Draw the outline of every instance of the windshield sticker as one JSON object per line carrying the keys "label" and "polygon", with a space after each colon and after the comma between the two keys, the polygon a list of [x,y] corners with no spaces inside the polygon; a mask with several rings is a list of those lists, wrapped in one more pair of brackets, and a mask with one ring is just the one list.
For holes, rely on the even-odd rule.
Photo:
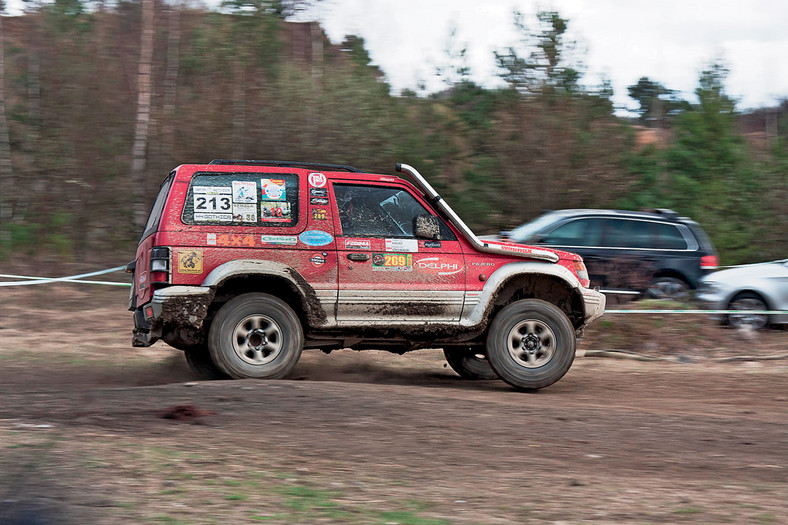
{"label": "windshield sticker", "polygon": [[327,197],[328,193],[327,188],[310,188],[310,189],[309,193],[310,197]]}
{"label": "windshield sticker", "polygon": [[416,267],[422,270],[434,272],[438,275],[452,275],[461,272],[463,269],[459,263],[451,262],[441,261],[439,257],[428,257],[420,260],[416,262]]}
{"label": "windshield sticker", "polygon": [[291,218],[291,210],[289,202],[261,202],[261,208],[260,221],[265,222],[290,222]]}
{"label": "windshield sticker", "polygon": [[309,184],[313,187],[320,188],[324,187],[326,183],[326,177],[322,173],[316,172],[308,174],[308,180]]}
{"label": "windshield sticker", "polygon": [[323,265],[326,261],[326,258],[321,254],[315,254],[311,256],[310,261],[315,267],[319,267]]}
{"label": "windshield sticker", "polygon": [[310,230],[304,232],[299,235],[299,240],[304,244],[310,246],[321,246],[329,244],[333,241],[333,236],[326,232],[319,230]]}
{"label": "windshield sticker", "polygon": [[345,248],[349,250],[371,250],[371,244],[370,240],[366,239],[345,239]]}
{"label": "windshield sticker", "polygon": [[373,270],[382,271],[413,271],[413,257],[411,253],[403,254],[393,254],[387,253],[385,254],[377,253],[372,255]]}
{"label": "windshield sticker", "polygon": [[253,181],[232,181],[232,187],[233,203],[257,203],[256,183]]}
{"label": "windshield sticker", "polygon": [[323,208],[315,208],[313,209],[312,210],[312,218],[318,220],[327,220],[327,210]]}
{"label": "windshield sticker", "polygon": [[282,179],[261,179],[261,200],[274,201],[286,200],[286,182]]}
{"label": "windshield sticker", "polygon": [[233,203],[233,220],[236,222],[257,222],[257,207],[256,203],[237,203]]}
{"label": "windshield sticker", "polygon": [[298,240],[297,236],[279,235],[264,235],[259,238],[262,245],[284,245],[293,246],[297,244]]}
{"label": "windshield sticker", "polygon": [[418,240],[414,239],[385,239],[385,248],[387,252],[418,252]]}
{"label": "windshield sticker", "polygon": [[177,255],[178,261],[178,272],[185,274],[201,274],[203,271],[203,254],[202,250],[179,250]]}
{"label": "windshield sticker", "polygon": [[310,200],[310,204],[313,205],[328,205],[329,203],[328,199],[326,198],[311,198]]}

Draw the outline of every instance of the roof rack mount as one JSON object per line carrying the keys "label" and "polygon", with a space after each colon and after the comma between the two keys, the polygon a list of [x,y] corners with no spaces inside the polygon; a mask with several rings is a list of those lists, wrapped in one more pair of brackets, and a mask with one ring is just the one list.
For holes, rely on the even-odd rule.
{"label": "roof rack mount", "polygon": [[266,166],[289,167],[304,167],[312,169],[321,169],[337,171],[346,171],[356,173],[363,173],[363,170],[347,165],[332,164],[305,162],[291,161],[261,160],[248,160],[226,159],[214,159],[208,164],[213,165],[243,165]]}

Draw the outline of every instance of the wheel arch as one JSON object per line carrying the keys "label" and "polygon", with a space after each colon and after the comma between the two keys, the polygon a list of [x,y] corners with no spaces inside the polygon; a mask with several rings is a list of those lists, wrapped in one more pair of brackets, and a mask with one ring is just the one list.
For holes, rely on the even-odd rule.
{"label": "wheel arch", "polygon": [[582,293],[571,285],[565,280],[555,275],[547,274],[526,274],[512,276],[502,283],[495,296],[489,313],[488,322],[492,320],[499,311],[509,304],[522,299],[540,299],[553,304],[565,313],[576,330],[583,325],[584,317],[584,307]]}
{"label": "wheel arch", "polygon": [[297,271],[289,266],[272,261],[246,260],[234,260],[219,266],[206,277],[203,286],[209,286],[215,290],[215,296],[211,310],[213,314],[223,304],[234,297],[245,293],[260,292],[277,297],[289,305],[296,313],[305,329],[325,324],[327,317],[315,291]]}

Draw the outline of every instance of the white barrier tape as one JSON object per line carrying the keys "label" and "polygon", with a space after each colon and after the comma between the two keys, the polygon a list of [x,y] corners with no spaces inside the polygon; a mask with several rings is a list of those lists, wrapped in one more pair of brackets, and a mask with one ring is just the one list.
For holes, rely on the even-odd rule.
{"label": "white barrier tape", "polygon": [[23,286],[41,284],[46,284],[56,282],[66,282],[73,283],[75,282],[89,284],[99,284],[117,286],[131,286],[130,283],[120,283],[101,281],[94,281],[80,280],[83,278],[107,274],[119,271],[125,270],[125,265],[113,268],[81,274],[57,278],[37,277],[26,276],[6,274],[0,274],[0,277],[5,278],[28,279],[27,281],[11,282],[12,281],[0,282],[0,287],[13,286]]}
{"label": "white barrier tape", "polygon": [[606,309],[604,313],[607,314],[611,313],[628,314],[731,314],[754,315],[767,315],[788,314],[786,310],[781,311],[777,310],[707,310],[703,309],[671,310],[661,310],[657,309],[647,310],[617,310],[619,309],[609,310]]}

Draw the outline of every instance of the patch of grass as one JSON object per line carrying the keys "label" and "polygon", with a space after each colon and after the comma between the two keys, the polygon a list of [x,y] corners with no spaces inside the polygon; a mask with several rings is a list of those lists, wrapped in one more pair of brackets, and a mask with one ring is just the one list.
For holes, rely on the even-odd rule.
{"label": "patch of grass", "polygon": [[680,507],[674,511],[675,514],[688,515],[702,514],[705,511],[699,507],[689,506],[687,507]]}
{"label": "patch of grass", "polygon": [[225,494],[224,499],[231,501],[245,501],[248,499],[247,496],[240,494]]}
{"label": "patch of grass", "polygon": [[754,515],[754,519],[760,523],[777,523],[777,519],[774,515],[770,514],[762,513],[755,516]]}

